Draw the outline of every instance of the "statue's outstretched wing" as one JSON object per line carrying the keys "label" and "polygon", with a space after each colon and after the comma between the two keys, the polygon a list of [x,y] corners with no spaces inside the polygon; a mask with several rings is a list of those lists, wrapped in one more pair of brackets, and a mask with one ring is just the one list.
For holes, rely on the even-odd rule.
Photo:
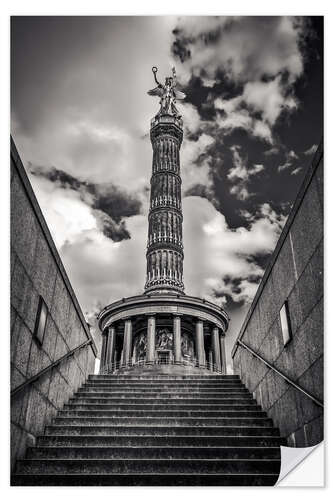
{"label": "statue's outstretched wing", "polygon": [[186,95],[185,93],[177,89],[174,90],[176,99],[180,100],[185,99]]}
{"label": "statue's outstretched wing", "polygon": [[162,97],[164,93],[163,89],[164,88],[160,85],[155,88],[151,90],[150,89],[147,93],[152,96],[157,96]]}

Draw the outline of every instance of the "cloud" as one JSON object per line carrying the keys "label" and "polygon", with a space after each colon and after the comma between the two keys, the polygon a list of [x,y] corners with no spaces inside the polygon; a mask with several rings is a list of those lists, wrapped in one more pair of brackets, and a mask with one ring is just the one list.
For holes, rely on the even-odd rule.
{"label": "cloud", "polygon": [[250,134],[272,144],[273,140],[271,130],[269,125],[263,121],[252,116],[251,115],[249,110],[243,108],[243,96],[239,96],[232,99],[226,100],[218,97],[214,102],[215,109],[222,112],[216,117],[216,123],[220,129],[224,130],[226,133],[230,133],[235,129],[241,128],[245,130]]}
{"label": "cloud", "polygon": [[230,188],[230,193],[236,195],[237,199],[244,201],[253,195],[249,193],[247,185],[251,178],[264,170],[264,166],[261,164],[256,164],[249,168],[247,165],[247,160],[242,157],[240,153],[241,149],[239,145],[235,145],[230,147],[232,153],[233,161],[233,167],[227,172],[227,177],[231,182],[236,183]]}
{"label": "cloud", "polygon": [[313,144],[310,148],[303,152],[303,154],[307,155],[311,155],[315,153],[317,149],[318,145],[317,144]]}
{"label": "cloud", "polygon": [[[38,192],[45,190],[49,193],[56,192],[56,199],[59,206],[61,206],[62,198],[66,200],[79,198],[84,203],[91,207],[90,213],[95,217],[97,225],[104,234],[115,241],[119,241],[123,239],[129,239],[130,235],[125,224],[124,217],[135,215],[141,212],[141,201],[134,198],[132,194],[118,188],[109,183],[103,184],[93,184],[85,181],[81,181],[66,173],[53,167],[37,166],[29,163],[28,169],[34,183],[37,187]],[[48,182],[39,182],[41,179]]]}
{"label": "cloud", "polygon": [[[185,224],[184,229],[184,244],[185,258],[184,267],[186,292],[195,295],[202,295],[213,301],[223,300],[223,296],[230,296],[234,302],[250,302],[253,297],[263,270],[252,258],[258,255],[266,255],[272,252],[276,243],[285,221],[284,217],[276,213],[268,204],[264,204],[260,207],[247,227],[240,227],[233,229],[229,227],[223,214],[217,211],[208,200],[196,197],[189,197],[184,200],[183,207]],[[235,280],[239,281],[235,288]],[[200,261],[200,266],[195,264]]]}
{"label": "cloud", "polygon": [[287,169],[293,165],[295,160],[299,159],[298,158],[298,155],[292,150],[291,150],[285,154],[285,163],[282,164],[278,166],[278,169],[277,169],[279,173]]}
{"label": "cloud", "polygon": [[297,168],[291,171],[291,175],[297,175],[302,169],[302,167],[297,167]]}
{"label": "cloud", "polygon": [[291,110],[297,108],[297,102],[295,98],[291,96],[287,97],[284,94],[285,91],[281,76],[279,75],[272,80],[267,82],[260,81],[250,82],[245,85],[243,95],[242,97],[245,103],[251,107],[254,111],[258,111],[262,113],[263,121],[271,126],[273,126],[284,109],[285,110]]}
{"label": "cloud", "polygon": [[215,108],[224,112],[217,117],[217,125],[228,133],[237,128],[242,128],[252,135],[270,143],[274,143],[272,129],[283,112],[289,113],[298,107],[298,103],[293,93],[295,81],[302,75],[304,66],[300,43],[307,28],[306,22],[303,18],[291,17],[253,17],[249,16],[231,17],[183,17],[179,19],[174,34],[176,39],[173,48],[173,54],[183,62],[184,71],[182,77],[184,82],[188,82],[193,75],[199,77],[211,87],[218,82],[225,82],[226,89],[231,81],[240,89],[237,95],[228,98],[222,90],[222,95],[216,95]]}
{"label": "cloud", "polygon": [[185,140],[181,149],[180,155],[182,184],[182,189],[184,194],[185,194],[198,185],[204,186],[209,192],[212,186],[212,179],[210,174],[212,158],[208,151],[209,149],[215,142],[212,136],[202,132],[196,140]]}
{"label": "cloud", "polygon": [[[242,128],[251,134],[264,140],[270,143],[273,143],[272,132],[272,128],[283,111],[290,111],[297,108],[297,101],[293,96],[286,97],[284,87],[281,76],[278,76],[274,79],[267,82],[261,81],[249,82],[245,84],[242,94],[238,96],[228,100],[217,98],[214,103],[216,109],[222,111],[222,115],[218,117],[217,122],[220,127],[229,131],[238,128]],[[260,114],[260,119],[256,118],[258,111]]]}
{"label": "cloud", "polygon": [[183,59],[185,67],[189,69],[194,74],[200,76],[202,71],[210,78],[214,79],[222,67],[227,77],[235,81],[260,80],[263,75],[274,76],[284,72],[288,75],[288,80],[293,83],[301,74],[303,70],[303,60],[299,45],[299,40],[304,28],[304,22],[302,18],[284,17],[269,17],[265,16],[257,17],[248,16],[234,17],[195,17],[187,16],[179,19],[174,33],[179,44],[189,51]]}
{"label": "cloud", "polygon": [[145,216],[137,215],[126,219],[126,225],[133,238],[125,239],[119,242],[114,242],[99,231],[95,229],[83,231],[70,241],[66,241],[60,249],[60,253],[72,283],[77,293],[79,301],[85,311],[93,311],[123,297],[139,294],[143,292],[145,276],[145,249],[147,237],[147,220]]}

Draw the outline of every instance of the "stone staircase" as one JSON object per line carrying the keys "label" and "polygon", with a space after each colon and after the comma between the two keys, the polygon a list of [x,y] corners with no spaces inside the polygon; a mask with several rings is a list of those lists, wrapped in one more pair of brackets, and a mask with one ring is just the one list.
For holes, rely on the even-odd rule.
{"label": "stone staircase", "polygon": [[156,486],[193,485],[263,486],[274,485],[280,473],[280,445],[284,443],[278,432],[236,375],[189,376],[91,375],[83,386],[45,429],[45,434],[37,438],[36,446],[28,449],[25,458],[18,461],[11,485],[103,485],[107,486],[132,485]]}

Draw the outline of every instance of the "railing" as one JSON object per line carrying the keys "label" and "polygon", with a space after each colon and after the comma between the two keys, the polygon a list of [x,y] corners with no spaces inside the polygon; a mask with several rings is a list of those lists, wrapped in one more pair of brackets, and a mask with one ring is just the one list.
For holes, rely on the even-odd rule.
{"label": "railing", "polygon": [[190,367],[194,367],[208,370],[208,371],[220,374],[223,372],[218,368],[216,364],[208,362],[201,366],[196,360],[192,361],[186,360],[177,361],[166,359],[157,359],[153,361],[148,361],[145,359],[140,359],[135,361],[131,361],[127,363],[118,362],[105,365],[100,369],[100,374],[107,374],[116,373],[120,370],[133,367],[139,367],[157,365],[169,365]]}
{"label": "railing", "polygon": [[319,406],[323,408],[324,404],[320,400],[313,396],[300,386],[285,375],[279,370],[272,365],[263,358],[240,340],[237,340],[237,343],[244,348],[268,367],[282,378],[289,384],[299,391],[301,392]]}
{"label": "railing", "polygon": [[32,377],[24,382],[14,389],[10,393],[11,398],[36,381],[42,376],[46,373],[72,356],[78,351],[92,343],[92,339],[89,339],[77,347],[70,351],[60,358],[52,363]]}

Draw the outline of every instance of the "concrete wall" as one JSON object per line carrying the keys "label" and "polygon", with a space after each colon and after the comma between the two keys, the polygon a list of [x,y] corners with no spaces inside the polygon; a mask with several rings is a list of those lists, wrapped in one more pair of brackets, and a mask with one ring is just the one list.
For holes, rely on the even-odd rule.
{"label": "concrete wall", "polygon": [[[314,157],[264,276],[241,330],[238,338],[296,383],[323,402],[323,160],[321,145]],[[240,375],[241,379],[280,429],[282,435],[288,438],[288,445],[300,447],[315,445],[323,439],[323,410],[303,394],[294,388],[247,351],[236,343],[232,352],[234,372]],[[289,304],[292,335],[292,340],[284,347],[279,312],[286,298]]]}
{"label": "concrete wall", "polygon": [[[43,432],[44,427],[63,405],[94,370],[96,348],[76,298],[58,254],[13,142],[11,146],[11,329],[11,391],[65,354],[89,339],[92,343],[43,376],[37,381],[11,399],[11,464],[15,463],[16,458],[23,456],[27,445],[33,443],[37,435]],[[48,313],[43,343],[39,346],[33,334],[35,325],[39,296],[42,296],[48,308]]]}

